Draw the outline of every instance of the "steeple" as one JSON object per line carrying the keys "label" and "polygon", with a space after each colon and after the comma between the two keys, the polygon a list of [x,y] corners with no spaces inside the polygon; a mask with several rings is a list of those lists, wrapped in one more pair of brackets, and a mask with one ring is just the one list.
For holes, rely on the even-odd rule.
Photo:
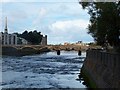
{"label": "steeple", "polygon": [[8,33],[7,22],[7,18],[6,16],[5,24],[5,28],[4,33]]}

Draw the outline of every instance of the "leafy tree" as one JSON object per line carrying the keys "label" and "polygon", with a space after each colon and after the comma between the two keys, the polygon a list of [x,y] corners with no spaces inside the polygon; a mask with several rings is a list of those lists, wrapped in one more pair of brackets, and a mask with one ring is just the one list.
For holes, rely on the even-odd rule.
{"label": "leafy tree", "polygon": [[88,25],[88,29],[89,31],[87,32],[93,36],[95,41],[97,41],[97,44],[101,45],[110,44],[112,46],[119,47],[120,45],[120,1],[118,2],[80,2],[81,6],[82,4],[83,9],[87,9],[88,11],[89,16],[90,14],[90,24]]}
{"label": "leafy tree", "polygon": [[26,29],[21,35],[21,37],[27,40],[28,41],[29,41],[28,32]]}
{"label": "leafy tree", "polygon": [[41,35],[41,32],[37,32],[37,30],[32,31],[28,32],[27,30],[25,31],[21,34],[16,33],[18,37],[21,37],[25,39],[32,44],[40,44],[42,39],[43,35]]}
{"label": "leafy tree", "polygon": [[16,34],[19,38],[20,36],[20,34],[16,32],[12,34]]}

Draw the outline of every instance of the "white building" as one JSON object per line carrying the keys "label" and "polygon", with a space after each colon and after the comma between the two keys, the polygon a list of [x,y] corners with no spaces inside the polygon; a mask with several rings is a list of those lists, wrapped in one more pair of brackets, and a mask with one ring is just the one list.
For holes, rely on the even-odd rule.
{"label": "white building", "polygon": [[0,34],[2,34],[2,45],[17,45],[17,35],[15,34],[8,34],[7,21],[7,17],[6,19],[4,32]]}
{"label": "white building", "polygon": [[20,37],[17,37],[17,44],[22,45],[27,45],[28,43],[29,42],[25,39]]}
{"label": "white building", "polygon": [[28,43],[28,41],[26,39],[22,38],[21,37],[22,41],[22,44],[27,45]]}
{"label": "white building", "polygon": [[41,45],[47,45],[47,35],[43,36],[41,41]]}

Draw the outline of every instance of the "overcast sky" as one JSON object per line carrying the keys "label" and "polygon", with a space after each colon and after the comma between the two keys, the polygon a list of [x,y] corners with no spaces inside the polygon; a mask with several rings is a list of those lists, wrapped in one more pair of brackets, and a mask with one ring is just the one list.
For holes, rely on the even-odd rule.
{"label": "overcast sky", "polygon": [[88,42],[93,41],[93,38],[88,34],[87,33],[87,27],[89,23],[89,16],[87,13],[87,11],[83,10],[81,6],[78,2],[78,0],[4,0],[4,4],[2,1],[2,11],[0,10],[2,13],[2,17],[0,21],[2,21],[2,32],[4,29],[5,18],[7,15],[8,21],[8,29],[9,33],[11,33],[16,32],[21,33],[25,30],[32,31],[34,30],[41,31],[42,34],[48,36],[48,44],[58,44],[62,43],[67,42],[73,43],[79,41]]}

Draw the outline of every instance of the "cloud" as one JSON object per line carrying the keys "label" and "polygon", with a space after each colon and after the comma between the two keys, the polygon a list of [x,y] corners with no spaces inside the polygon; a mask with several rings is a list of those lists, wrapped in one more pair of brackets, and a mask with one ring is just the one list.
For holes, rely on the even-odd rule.
{"label": "cloud", "polygon": [[1,0],[0,2],[78,2],[78,0]]}
{"label": "cloud", "polygon": [[14,2],[16,0],[0,0],[0,2]]}
{"label": "cloud", "polygon": [[34,26],[35,25],[39,23],[40,24],[43,20],[41,19],[44,19],[45,15],[46,17],[47,11],[45,8],[40,8],[39,12],[38,10],[39,13],[38,13],[36,18],[33,22]]}
{"label": "cloud", "polygon": [[70,29],[71,27],[75,27],[84,28],[82,29],[86,28],[89,23],[88,21],[84,20],[80,20],[82,19],[78,20],[72,20],[62,21],[58,21],[52,24],[51,27],[53,29],[62,29],[60,30]]}
{"label": "cloud", "polygon": [[[80,20],[72,20],[62,21],[58,21],[50,25],[49,28],[51,31],[51,33],[49,33],[49,37],[51,40],[49,41],[57,41],[53,43],[57,43],[72,42],[76,42],[80,40],[85,41],[83,42],[88,42],[89,40],[93,41],[92,40],[91,36],[87,34],[87,29],[86,29],[89,22],[89,21],[78,19]],[[88,38],[90,39],[87,39]]]}
{"label": "cloud", "polygon": [[[11,33],[16,32],[21,33],[25,30],[32,31],[30,30],[35,30],[35,29],[42,32],[44,34],[48,35],[48,43],[56,43],[71,42],[75,42],[81,40],[86,41],[84,42],[90,41],[92,40],[91,36],[87,34],[87,29],[86,29],[89,22],[89,16],[86,11],[82,10],[81,5],[80,7],[79,3],[73,3],[68,0],[61,0],[63,1],[55,0],[38,0],[42,2],[37,3],[35,1],[37,1],[37,0],[34,1],[34,2],[29,2],[31,3],[25,2],[7,3],[3,3],[3,16],[2,20],[4,23],[4,17],[7,16],[8,16],[8,24],[9,32]],[[51,2],[50,1],[54,3],[48,3],[46,2]],[[69,1],[71,3],[66,3]],[[22,0],[18,0],[16,1],[20,1]],[[62,3],[57,3],[60,2]],[[76,0],[72,0],[74,1]],[[4,28],[4,25],[3,26]]]}
{"label": "cloud", "polygon": [[22,1],[26,2],[30,2],[34,0],[0,0],[0,2],[24,2]]}

